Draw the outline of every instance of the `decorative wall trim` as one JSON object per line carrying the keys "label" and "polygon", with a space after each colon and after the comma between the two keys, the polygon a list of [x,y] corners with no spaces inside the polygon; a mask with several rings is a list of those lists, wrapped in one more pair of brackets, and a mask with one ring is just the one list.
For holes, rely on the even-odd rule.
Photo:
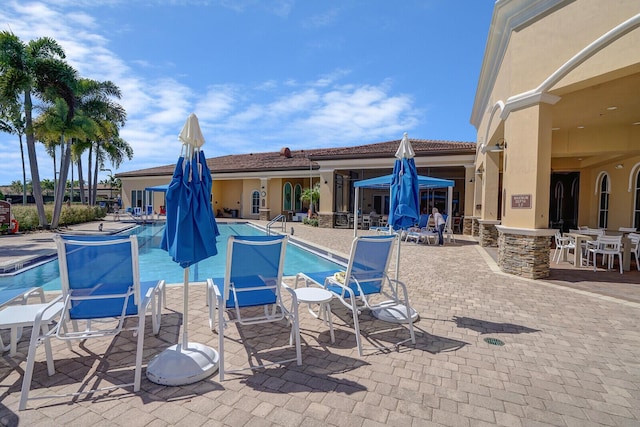
{"label": "decorative wall trim", "polygon": [[629,181],[628,192],[631,192],[634,188],[635,187],[634,183],[634,179],[637,170],[640,170],[640,162],[634,165],[631,169],[629,177]]}
{"label": "decorative wall trim", "polygon": [[611,190],[611,180],[608,173],[605,171],[600,171],[597,176],[595,180],[594,191],[594,195],[598,195],[600,189],[600,185],[599,184],[603,176],[607,176],[607,184],[606,193],[610,194]]}

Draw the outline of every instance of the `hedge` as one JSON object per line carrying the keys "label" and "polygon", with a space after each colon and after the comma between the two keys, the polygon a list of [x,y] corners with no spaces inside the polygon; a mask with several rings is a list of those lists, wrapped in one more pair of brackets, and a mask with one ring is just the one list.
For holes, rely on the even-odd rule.
{"label": "hedge", "polygon": [[[106,215],[106,208],[102,208],[98,206],[74,205],[69,206],[63,206],[59,221],[59,226],[64,226],[88,222],[103,219]],[[12,205],[11,210],[12,216],[18,221],[19,227],[19,231],[31,231],[39,229],[39,221],[36,206],[32,205],[22,206],[24,205]],[[45,213],[47,217],[47,223],[51,222],[53,211],[53,205],[45,205]]]}

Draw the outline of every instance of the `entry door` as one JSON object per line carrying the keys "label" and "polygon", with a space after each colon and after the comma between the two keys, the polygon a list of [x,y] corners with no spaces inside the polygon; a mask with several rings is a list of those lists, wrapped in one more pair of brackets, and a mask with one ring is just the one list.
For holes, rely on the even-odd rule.
{"label": "entry door", "polygon": [[569,172],[565,173],[552,173],[551,177],[551,181],[549,209],[549,227],[560,229],[564,231],[571,229],[577,229],[579,220],[578,216],[579,200],[579,180],[580,176],[579,172]]}

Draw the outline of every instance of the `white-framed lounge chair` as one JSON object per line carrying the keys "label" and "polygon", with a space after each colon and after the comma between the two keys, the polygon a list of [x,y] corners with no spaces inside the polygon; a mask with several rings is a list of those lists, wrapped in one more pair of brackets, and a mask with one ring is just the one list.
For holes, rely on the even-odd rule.
{"label": "white-framed lounge chair", "polygon": [[[118,388],[133,387],[134,392],[140,391],[146,311],[151,311],[154,334],[159,332],[161,301],[164,289],[164,281],[141,282],[138,265],[138,245],[136,236],[67,236],[55,235],[54,239],[57,247],[61,286],[61,295],[50,303],[50,308],[62,303],[60,318],[57,324],[49,331],[43,323],[47,308],[36,317],[31,338],[22,387],[19,409],[24,411],[28,400],[80,395]],[[45,343],[48,374],[54,376],[54,366],[50,348],[50,339],[55,338],[67,341],[69,347],[72,340],[85,340],[95,338],[113,337],[124,330],[133,330],[137,337],[133,382],[100,389],[89,390],[61,395],[40,395],[29,398],[37,348],[41,343]],[[133,326],[125,325],[125,319],[130,317],[135,319]],[[84,323],[84,328],[78,328],[78,323]],[[71,331],[68,327],[69,321],[73,326]]]}
{"label": "white-framed lounge chair", "polygon": [[[283,285],[282,280],[286,247],[288,238],[285,234],[281,236],[230,236],[228,240],[225,276],[221,278],[211,278],[207,280],[207,292],[210,326],[212,330],[217,330],[219,342],[219,380],[224,380],[225,373],[266,367],[275,364],[283,364],[295,361],[301,366],[302,361],[296,296],[292,289]],[[242,325],[250,325],[282,321],[287,320],[292,326],[291,333],[295,340],[296,358],[278,361],[267,364],[254,365],[248,368],[233,370],[225,370],[224,359],[224,331],[227,324],[236,322]],[[293,301],[292,312],[286,309],[281,296],[282,289],[286,289],[291,295]]]}
{"label": "white-framed lounge chair", "polygon": [[[355,238],[352,243],[350,256],[346,271],[311,273],[299,273],[296,277],[296,289],[300,280],[305,281],[307,286],[313,283],[331,291],[340,302],[352,312],[357,345],[359,356],[363,354],[360,334],[359,315],[363,309],[369,309],[375,317],[397,323],[407,323],[410,337],[395,344],[395,348],[409,340],[415,345],[415,337],[413,325],[417,315],[410,305],[407,289],[404,283],[389,276],[388,269],[394,245],[400,250],[400,235],[388,235],[360,236]],[[396,272],[398,272],[399,263],[396,263]]]}

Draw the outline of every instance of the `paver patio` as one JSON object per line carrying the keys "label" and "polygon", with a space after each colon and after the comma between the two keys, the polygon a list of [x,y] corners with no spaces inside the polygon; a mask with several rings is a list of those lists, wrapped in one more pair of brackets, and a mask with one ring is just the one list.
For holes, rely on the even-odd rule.
{"label": "paver patio", "polygon": [[[5,354],[0,363],[0,420],[3,425],[137,426],[200,425],[257,426],[272,425],[426,426],[433,425],[456,426],[500,425],[511,426],[639,426],[640,418],[640,284],[623,282],[626,292],[615,290],[614,273],[598,272],[593,286],[584,280],[571,288],[561,280],[533,281],[498,273],[491,257],[471,239],[458,237],[458,243],[441,247],[402,243],[400,277],[408,286],[413,306],[421,314],[416,326],[417,344],[384,351],[365,350],[365,357],[358,357],[347,311],[333,302],[336,343],[331,345],[328,328],[301,309],[303,363],[232,375],[220,384],[217,375],[199,383],[177,387],[159,386],[144,378],[140,394],[122,390],[73,399],[31,401],[28,411],[17,410],[28,339],[22,338],[15,359]],[[34,395],[55,390],[76,391],[121,380],[132,378],[134,338],[127,332],[120,337],[67,350],[65,343],[54,343],[57,374],[47,377],[43,350],[36,365]],[[278,352],[293,352],[285,325],[266,330],[264,326],[231,326],[227,332],[225,360],[229,368],[246,366],[249,362],[247,347],[239,339],[260,350],[263,360],[278,356]],[[170,286],[160,336],[153,336],[148,326],[145,338],[145,364],[156,354],[181,339],[182,287]],[[216,347],[217,335],[209,330],[203,285],[190,286],[189,340]],[[294,236],[346,255],[351,242],[352,230],[318,229],[296,224]],[[404,328],[375,321],[365,314],[361,325],[368,335],[363,344],[394,342],[407,334]],[[505,342],[498,347],[484,341],[488,336]],[[102,363],[95,355],[107,350],[108,356]],[[612,292],[593,293],[610,286]]]}

